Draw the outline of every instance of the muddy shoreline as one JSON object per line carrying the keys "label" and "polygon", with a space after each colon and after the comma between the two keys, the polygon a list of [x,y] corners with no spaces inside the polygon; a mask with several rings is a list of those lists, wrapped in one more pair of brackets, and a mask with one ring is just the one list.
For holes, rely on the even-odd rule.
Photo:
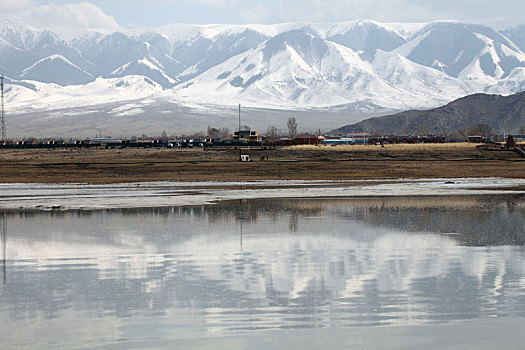
{"label": "muddy shoreline", "polygon": [[206,205],[229,201],[261,199],[287,199],[300,198],[314,201],[322,199],[366,198],[431,198],[451,196],[476,196],[507,195],[517,200],[525,196],[524,179],[487,178],[463,178],[459,179],[408,179],[373,181],[303,181],[293,180],[237,182],[148,182],[117,184],[46,184],[31,183],[0,184],[0,210],[98,210],[128,208],[151,208]]}

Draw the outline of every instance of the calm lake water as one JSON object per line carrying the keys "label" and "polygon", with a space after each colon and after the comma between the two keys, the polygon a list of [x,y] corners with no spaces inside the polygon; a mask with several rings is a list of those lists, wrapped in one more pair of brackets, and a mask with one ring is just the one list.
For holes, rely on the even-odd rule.
{"label": "calm lake water", "polygon": [[0,349],[72,349],[199,348],[220,349],[285,348],[488,348],[523,348],[525,317],[525,197],[521,195],[495,196],[383,198],[369,199],[245,200],[195,207],[94,211],[0,211],[2,258],[0,289]]}

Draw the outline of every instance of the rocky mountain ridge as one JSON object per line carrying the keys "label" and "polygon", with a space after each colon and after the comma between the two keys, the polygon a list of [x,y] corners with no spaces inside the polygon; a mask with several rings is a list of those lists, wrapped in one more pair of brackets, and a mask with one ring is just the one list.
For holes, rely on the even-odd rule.
{"label": "rocky mountain ridge", "polygon": [[[415,24],[388,24],[365,20],[351,22],[318,24],[296,23],[269,25],[191,25],[176,24],[132,33],[93,33],[68,41],[49,31],[7,21],[0,25],[0,68],[13,86],[8,97],[12,107],[22,110],[30,107],[39,108],[78,105],[73,99],[91,101],[92,105],[118,100],[136,100],[133,88],[127,97],[124,90],[114,87],[140,84],[140,90],[154,99],[169,98],[173,103],[223,106],[241,104],[254,107],[284,109],[346,109],[361,113],[434,107],[466,95],[481,92],[507,95],[525,90],[525,31],[519,27],[500,32],[485,26],[449,21]],[[60,92],[51,98],[48,91]],[[83,95],[75,95],[72,90],[81,91]],[[105,95],[98,90],[104,85]]]}

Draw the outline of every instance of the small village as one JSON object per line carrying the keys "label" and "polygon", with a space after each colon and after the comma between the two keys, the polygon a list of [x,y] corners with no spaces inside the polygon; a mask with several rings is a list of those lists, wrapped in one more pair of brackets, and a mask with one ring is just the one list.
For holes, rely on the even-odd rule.
{"label": "small village", "polygon": [[469,135],[463,138],[453,139],[444,135],[427,135],[409,134],[375,135],[367,133],[355,133],[344,135],[317,135],[309,133],[304,133],[296,135],[278,136],[261,136],[258,131],[248,130],[233,131],[230,137],[215,137],[211,136],[199,137],[192,136],[186,137],[145,137],[124,139],[108,137],[99,137],[83,139],[62,138],[54,139],[44,139],[30,138],[19,140],[0,140],[0,148],[6,149],[15,148],[21,149],[70,148],[88,148],[93,147],[116,148],[150,148],[155,147],[178,148],[229,149],[274,149],[279,147],[299,145],[330,146],[334,147],[340,145],[379,145],[384,146],[390,144],[450,143],[458,143],[462,142],[477,143],[499,143],[507,141],[508,136],[512,136],[515,142],[525,142],[525,135],[518,134],[514,135],[494,135],[490,136],[476,135]]}

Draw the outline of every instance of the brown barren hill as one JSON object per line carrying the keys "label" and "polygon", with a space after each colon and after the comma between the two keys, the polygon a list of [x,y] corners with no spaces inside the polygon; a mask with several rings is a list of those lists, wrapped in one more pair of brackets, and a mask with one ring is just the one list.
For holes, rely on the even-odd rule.
{"label": "brown barren hill", "polygon": [[509,96],[478,94],[467,96],[454,101],[442,107],[428,110],[412,110],[392,115],[367,119],[355,124],[345,126],[333,131],[342,134],[365,131],[383,133],[429,133],[446,134],[479,124],[487,124],[494,132],[517,131],[520,127],[525,125],[525,91]]}

